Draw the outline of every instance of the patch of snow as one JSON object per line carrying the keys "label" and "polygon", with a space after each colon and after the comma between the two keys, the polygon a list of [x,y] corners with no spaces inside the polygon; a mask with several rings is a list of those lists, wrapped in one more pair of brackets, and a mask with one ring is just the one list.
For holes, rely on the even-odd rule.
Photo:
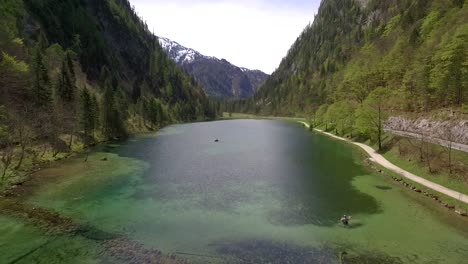
{"label": "patch of snow", "polygon": [[[233,65],[225,59],[219,59],[215,57],[211,56],[207,56],[203,55],[196,51],[190,48],[188,48],[176,42],[164,37],[158,37],[160,45],[165,51],[168,56],[178,64],[189,64],[193,62],[198,59],[204,59],[217,61],[221,63],[227,63]],[[252,70],[243,67],[239,67],[242,72],[248,72]]]}
{"label": "patch of snow", "polygon": [[166,38],[160,37],[159,38],[159,43],[161,44],[162,48],[166,50],[171,48],[172,46],[172,45],[171,41]]}
{"label": "patch of snow", "polygon": [[198,57],[202,57],[209,58],[211,57],[204,56],[192,49],[188,48],[185,47],[176,42],[163,37],[159,37],[159,41],[162,47],[166,52],[176,63],[183,64],[187,64],[192,62]]}

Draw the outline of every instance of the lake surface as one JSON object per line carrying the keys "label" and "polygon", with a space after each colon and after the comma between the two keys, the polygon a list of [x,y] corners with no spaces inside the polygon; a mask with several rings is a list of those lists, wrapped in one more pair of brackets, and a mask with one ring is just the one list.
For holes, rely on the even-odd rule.
{"label": "lake surface", "polygon": [[[468,221],[450,214],[426,199],[403,189],[381,175],[372,173],[359,164],[360,159],[350,146],[307,131],[298,124],[278,121],[236,120],[170,126],[153,135],[140,136],[121,143],[101,147],[91,154],[87,163],[81,158],[72,159],[43,170],[37,176],[41,182],[27,198],[27,204],[57,212],[95,231],[82,234],[54,234],[34,226],[31,222],[0,215],[0,263],[126,263],[121,259],[116,259],[107,252],[106,235],[116,235],[138,243],[149,249],[154,249],[199,263],[465,263],[468,258]],[[345,229],[338,220],[344,214],[352,215],[351,226]]]}

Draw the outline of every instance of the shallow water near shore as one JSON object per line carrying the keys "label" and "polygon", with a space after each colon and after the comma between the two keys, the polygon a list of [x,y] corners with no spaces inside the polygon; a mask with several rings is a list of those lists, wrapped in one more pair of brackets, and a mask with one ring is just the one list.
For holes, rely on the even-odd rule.
{"label": "shallow water near shore", "polygon": [[[468,258],[468,221],[438,207],[430,200],[408,192],[381,175],[370,172],[359,164],[357,155],[349,145],[309,132],[296,123],[252,120],[236,120],[170,126],[153,135],[138,136],[122,143],[98,147],[86,163],[80,158],[71,159],[39,172],[36,176],[40,181],[26,199],[27,204],[55,211],[95,231],[74,235],[51,235],[23,220],[0,215],[0,263],[95,263],[109,262],[103,242],[106,238],[101,234],[111,234],[127,238],[143,245],[199,263],[343,263],[464,263]],[[345,229],[338,221],[343,214],[352,215],[351,226]]]}

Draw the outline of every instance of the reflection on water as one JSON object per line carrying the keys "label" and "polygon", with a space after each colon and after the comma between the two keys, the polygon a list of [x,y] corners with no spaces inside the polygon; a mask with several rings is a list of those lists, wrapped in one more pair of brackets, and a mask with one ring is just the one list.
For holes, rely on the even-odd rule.
{"label": "reflection on water", "polygon": [[[147,260],[159,254],[175,255],[171,263],[179,263],[180,257],[198,263],[460,263],[468,257],[467,222],[459,219],[441,220],[434,214],[430,205],[417,203],[402,193],[400,187],[378,175],[371,175],[356,162],[352,149],[346,145],[306,131],[297,124],[273,121],[240,120],[178,125],[163,129],[157,136],[149,135],[134,138],[126,142],[97,148],[86,163],[81,159],[66,161],[56,167],[44,170],[36,178],[42,183],[26,201],[32,206],[57,212],[73,220],[75,225],[83,227],[72,234],[55,235],[65,246],[61,248],[54,246],[54,242],[34,251],[40,245],[54,237],[18,220],[8,219],[10,230],[7,236],[0,237],[0,263],[9,262],[31,251],[24,259],[24,263],[42,259],[50,263],[72,262],[85,255],[85,263]],[[339,219],[343,214],[352,215],[350,227],[343,227]],[[61,256],[61,262],[47,256],[57,254]],[[26,239],[37,243],[23,244]]]}

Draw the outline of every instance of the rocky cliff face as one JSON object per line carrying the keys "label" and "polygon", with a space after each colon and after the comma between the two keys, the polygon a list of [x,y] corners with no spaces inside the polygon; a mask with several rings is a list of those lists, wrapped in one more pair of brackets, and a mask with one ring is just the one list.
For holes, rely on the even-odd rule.
{"label": "rocky cliff face", "polygon": [[431,138],[440,139],[456,143],[468,145],[468,119],[458,117],[444,120],[440,120],[422,117],[417,119],[412,119],[399,116],[392,117],[387,120],[384,127],[386,131],[409,132]]}
{"label": "rocky cliff face", "polygon": [[213,57],[206,56],[192,49],[183,46],[176,42],[166,38],[158,37],[161,45],[170,58],[192,75],[203,87],[208,96],[222,98],[246,98],[252,96],[268,77],[268,75],[258,70],[251,70],[233,65],[226,60]]}

